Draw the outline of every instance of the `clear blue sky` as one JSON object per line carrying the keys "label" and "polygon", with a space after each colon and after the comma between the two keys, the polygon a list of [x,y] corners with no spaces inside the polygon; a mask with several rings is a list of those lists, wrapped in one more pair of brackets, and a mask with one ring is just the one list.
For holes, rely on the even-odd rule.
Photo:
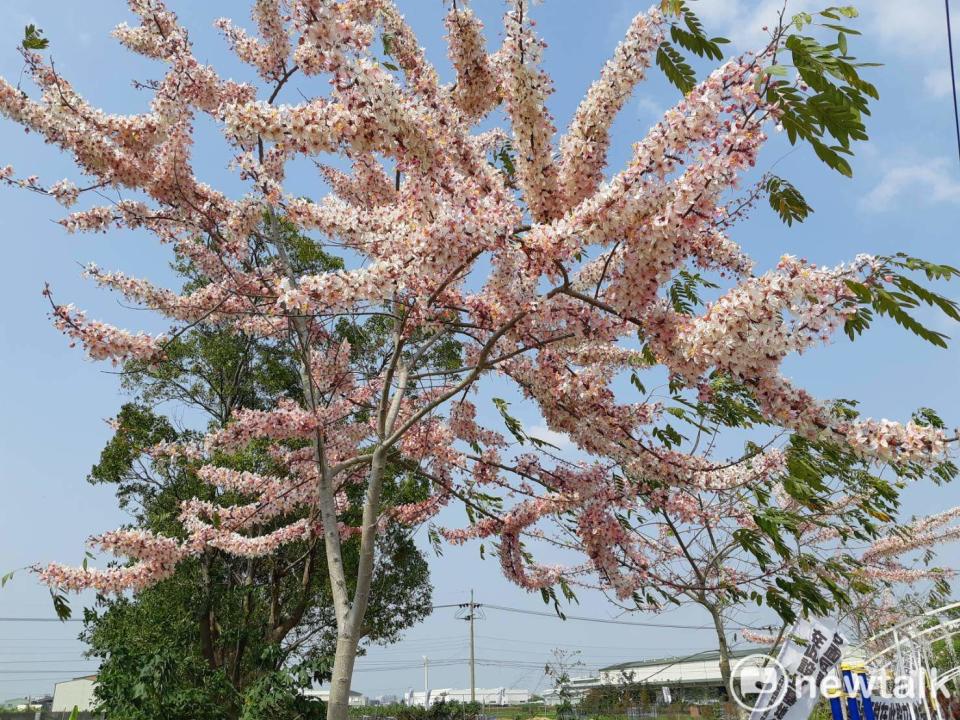
{"label": "clear blue sky", "polygon": [[[123,523],[109,490],[89,486],[83,479],[110,433],[102,419],[113,416],[123,399],[110,369],[84,360],[49,324],[40,290],[49,281],[59,302],[74,302],[96,316],[135,328],[154,329],[159,325],[144,313],[122,309],[115,298],[99,292],[79,278],[80,265],[93,260],[103,267],[162,279],[167,255],[143,234],[69,236],[56,223],[61,209],[47,198],[0,187],[6,272],[2,288],[0,379],[4,408],[0,422],[0,469],[4,490],[0,507],[0,571],[51,560],[79,563],[85,536]],[[869,125],[871,141],[858,149],[852,181],[831,173],[804,149],[791,153],[782,136],[770,143],[761,158],[760,171],[773,166],[802,190],[817,212],[805,224],[788,230],[763,206],[734,235],[766,269],[785,251],[831,265],[863,252],[904,251],[960,266],[957,223],[960,206],[960,180],[950,104],[942,1],[863,0],[861,57],[886,63],[872,74],[882,98]],[[819,396],[857,398],[868,415],[904,419],[915,406],[936,406],[953,427],[960,425],[960,345],[939,351],[882,324],[853,346],[844,339],[788,363],[788,373]],[[82,3],[63,0],[5,0],[0,5],[0,74],[15,83],[22,68],[16,47],[27,22],[43,27],[59,70],[93,101],[111,112],[140,112],[147,98],[131,88],[130,80],[159,77],[159,68],[124,51],[107,33],[120,21],[131,19],[121,0]],[[509,662],[477,670],[480,686],[543,686],[542,670],[511,667],[509,661],[542,662],[554,646],[578,647],[588,668],[637,657],[691,652],[711,646],[709,632],[593,625],[490,612],[478,628],[478,657]],[[547,0],[535,8],[540,30],[549,43],[544,59],[558,86],[550,104],[561,128],[636,12],[648,3],[628,0]],[[0,623],[0,698],[52,689],[53,680],[85,673],[75,625]],[[360,663],[355,688],[373,695],[423,686],[422,659],[466,658],[466,626],[443,609],[396,647],[374,651]],[[541,610],[542,602],[503,581],[495,559],[480,560],[475,547],[449,550],[432,564],[436,604],[462,602],[473,587],[479,601]],[[210,24],[223,14],[246,24],[246,2],[168,0],[192,30],[199,58],[244,81],[253,76],[233,59]],[[732,38],[738,50],[756,45],[762,25],[773,22],[780,1],[700,0],[696,5],[710,32]],[[631,145],[677,97],[654,71],[615,123],[611,169],[621,168]],[[0,165],[12,163],[20,175],[37,173],[45,184],[76,175],[65,158],[13,124],[0,121]],[[405,0],[400,2],[430,55],[447,78],[440,0]],[[0,616],[51,616],[50,599],[31,577],[22,573],[0,593]],[[200,176],[234,192],[241,188],[225,167],[226,153],[206,126],[194,162]],[[915,487],[908,500],[909,512],[928,512],[960,503],[960,487]],[[486,20],[491,47],[500,33],[501,0],[475,0],[474,6]],[[430,685],[464,687],[469,680],[462,665],[433,669]],[[583,592],[578,614],[611,617],[615,613],[602,597]],[[659,619],[696,624],[707,619],[694,609],[682,609]],[[293,179],[318,194],[312,175],[304,171]],[[791,12],[829,4],[790,0]],[[938,328],[956,337],[960,328],[938,321]],[[298,102],[297,83],[292,83],[286,99]],[[541,420],[533,413],[520,414],[533,427]],[[942,561],[955,564],[949,551]]]}

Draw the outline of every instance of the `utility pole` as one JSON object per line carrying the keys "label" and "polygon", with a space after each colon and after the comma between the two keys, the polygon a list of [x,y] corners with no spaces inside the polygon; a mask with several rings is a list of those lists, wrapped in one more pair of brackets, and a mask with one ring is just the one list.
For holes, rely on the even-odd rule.
{"label": "utility pole", "polygon": [[474,621],[477,619],[484,619],[483,611],[479,608],[483,607],[474,601],[474,592],[471,588],[469,603],[461,605],[455,617],[469,622],[470,657],[469,661],[470,671],[470,691],[471,702],[476,702],[475,647],[475,632]]}
{"label": "utility pole", "polygon": [[470,679],[471,703],[475,703],[476,699],[475,676],[475,642],[474,623],[475,613],[474,596],[473,589],[471,589],[470,600],[470,613],[469,618],[470,640]]}
{"label": "utility pole", "polygon": [[428,672],[429,664],[429,659],[427,656],[423,656],[424,666],[424,707],[427,708],[429,707],[429,676]]}

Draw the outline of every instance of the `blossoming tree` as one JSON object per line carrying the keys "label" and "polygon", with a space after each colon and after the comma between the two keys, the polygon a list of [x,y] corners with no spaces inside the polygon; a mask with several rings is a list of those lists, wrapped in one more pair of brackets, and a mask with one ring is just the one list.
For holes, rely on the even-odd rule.
{"label": "blossoming tree", "polygon": [[[654,557],[625,535],[616,514],[676,485],[742,482],[752,472],[750,462],[722,462],[672,446],[658,402],[617,403],[616,383],[632,371],[664,366],[678,385],[708,394],[708,377],[719,372],[744,386],[768,421],[805,437],[830,439],[863,456],[919,463],[937,462],[952,436],[937,427],[842,418],[779,374],[782,360],[845,327],[862,332],[876,312],[893,316],[916,332],[942,342],[908,313],[918,301],[936,304],[956,318],[956,307],[895,271],[899,267],[947,277],[954,271],[908,259],[860,257],[852,264],[826,269],[790,257],[761,275],[727,232],[752,201],[730,199],[738,178],[755,165],[769,125],[781,124],[792,142],[805,141],[830,166],[847,174],[851,144],[865,138],[862,116],[875,92],[846,53],[846,34],[827,46],[804,34],[811,15],[778,26],[766,48],[724,63],[699,84],[677,47],[717,61],[723,55],[682,2],[670,0],[636,17],[559,140],[546,103],[552,83],[539,66],[543,42],[535,35],[526,0],[508,3],[501,48],[488,54],[482,24],[469,9],[454,4],[446,18],[454,80],[444,85],[391,0],[255,0],[256,37],[225,20],[218,23],[234,50],[260,77],[255,83],[234,83],[197,59],[185,28],[160,0],[129,0],[138,24],[114,31],[124,45],[164,66],[162,79],[140,85],[153,95],[144,113],[118,116],[91,106],[41,55],[45,40],[29,28],[23,54],[40,94],[35,99],[0,81],[0,111],[70,154],[90,181],[82,188],[67,180],[49,186],[5,168],[2,177],[72,205],[87,188],[117,190],[117,201],[73,212],[61,221],[68,231],[146,230],[203,273],[205,281],[179,292],[92,265],[87,272],[97,283],[171,319],[167,335],[132,334],[51,299],[55,325],[97,360],[161,359],[170,340],[200,322],[289,346],[299,359],[302,403],[289,398],[268,411],[244,410],[198,445],[157,446],[154,456],[180,455],[202,464],[201,480],[249,500],[232,505],[192,499],[180,508],[184,539],[122,530],[95,537],[93,543],[131,561],[108,569],[40,567],[41,579],[60,590],[136,591],[169,576],[179,562],[211,546],[238,556],[264,556],[291,542],[322,536],[338,631],[328,716],[342,720],[371,589],[378,533],[389,523],[421,524],[453,500],[465,504],[476,523],[440,532],[453,542],[495,536],[506,576],[530,589],[545,589],[590,573],[622,598],[646,584]],[[556,431],[567,432],[594,462],[563,464],[536,452],[517,455],[503,433],[480,424],[472,394],[494,373],[520,387]],[[638,144],[624,170],[605,176],[611,122],[654,61],[685,93]],[[201,116],[218,123],[248,192],[233,198],[196,178],[191,161],[195,122]],[[690,315],[676,311],[662,292],[694,268],[723,277],[726,286],[707,310]],[[558,521],[568,526],[585,563],[567,568],[536,563],[521,541],[524,536],[550,541],[542,526]],[[385,467],[406,462],[434,485],[425,501],[385,508],[381,501]],[[284,229],[291,226],[348,263],[343,270],[301,275],[294,271]],[[333,193],[318,202],[295,192],[284,179],[288,162],[310,156]],[[217,456],[252,443],[268,445],[280,471],[261,475],[218,465]],[[772,177],[759,186],[786,220],[801,219],[809,209],[789,183]],[[366,321],[379,323],[385,339],[373,357],[350,346],[348,328]],[[293,77],[327,77],[327,93],[279,105]],[[348,582],[341,553],[344,537],[360,538],[356,574]],[[509,122],[508,130],[474,130],[501,105]],[[294,507],[308,510],[294,523],[267,530]],[[854,13],[841,9],[823,12],[828,25]],[[783,56],[790,57],[799,77],[788,81]],[[458,342],[457,363],[440,351]],[[628,553],[636,569],[619,567],[620,553]],[[525,436],[501,406],[512,434]]]}
{"label": "blossoming tree", "polygon": [[[929,475],[950,481],[957,473],[950,460],[931,466],[891,461],[882,465],[828,440],[810,440],[796,435],[781,444],[778,432],[762,446],[751,443],[742,462],[745,471],[701,483],[691,475],[687,483],[660,486],[641,506],[617,514],[626,538],[644,551],[645,566],[638,566],[634,557],[614,545],[621,567],[629,572],[645,571],[648,581],[635,591],[627,608],[654,610],[674,604],[697,604],[709,614],[716,632],[722,676],[731,696],[737,691],[730,662],[731,638],[772,645],[778,644],[797,616],[813,614],[846,621],[857,631],[878,616],[873,608],[892,592],[926,583],[941,594],[956,570],[932,565],[933,550],[960,539],[960,507],[905,522],[897,516],[905,488]],[[749,397],[722,380],[711,384],[712,399],[675,406],[679,433],[689,429],[691,441],[708,449],[720,442],[721,431],[763,424],[763,417]],[[740,625],[765,603],[783,621],[779,634]],[[940,422],[930,410],[917,414],[917,422]],[[835,408],[837,413],[854,414],[853,408],[841,403]],[[917,558],[919,549],[929,554]]]}

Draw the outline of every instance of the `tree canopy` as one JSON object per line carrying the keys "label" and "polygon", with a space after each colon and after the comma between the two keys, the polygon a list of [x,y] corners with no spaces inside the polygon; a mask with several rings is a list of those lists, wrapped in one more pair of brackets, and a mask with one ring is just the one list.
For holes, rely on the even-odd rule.
{"label": "tree canopy", "polygon": [[[732,235],[764,192],[785,223],[801,221],[811,210],[795,186],[780,178],[763,177],[738,197],[774,125],[844,176],[877,92],[849,50],[854,9],[837,7],[780,19],[763,47],[721,62],[723,38],[709,38],[684,1],[668,0],[635,17],[560,138],[547,102],[554,84],[541,67],[543,47],[527,0],[508,2],[500,49],[488,53],[483,25],[471,10],[455,2],[446,14],[452,80],[445,83],[391,0],[255,0],[256,37],[225,19],[217,24],[250,72],[248,81],[226,80],[195,51],[188,29],[161,0],[129,0],[136,20],[114,30],[119,42],[161,67],[161,79],[141,82],[150,102],[139,114],[115,115],[89,104],[47,58],[54,44],[28,32],[22,50],[36,97],[0,79],[0,112],[70,155],[89,185],[66,180],[49,185],[4,167],[0,178],[73,206],[95,189],[109,200],[70,212],[61,222],[67,232],[145,231],[199,273],[196,283],[178,290],[90,265],[88,275],[99,285],[170,320],[166,334],[133,333],[93,319],[47,290],[55,326],[94,359],[162,365],[199,323],[257,341],[296,361],[298,389],[263,407],[241,407],[199,439],[164,440],[148,449],[152,462],[193,466],[203,488],[179,506],[175,529],[123,529],[93,537],[93,545],[131,561],[100,569],[49,564],[36,570],[57,592],[93,588],[106,594],[157,587],[212,551],[268,564],[301,544],[322,548],[337,628],[328,718],[345,719],[351,678],[379,580],[378,549],[392,526],[413,527],[434,520],[433,537],[447,542],[492,539],[506,578],[549,599],[579,583],[598,586],[622,602],[642,593],[673,558],[622,523],[632,513],[698,517],[690,499],[703,492],[759,489],[739,544],[761,564],[783,556],[797,530],[770,501],[776,485],[809,510],[828,500],[816,478],[790,469],[791,454],[774,441],[720,458],[713,444],[686,444],[676,421],[714,410],[756,413],[772,436],[811,443],[808,459],[830,461],[835,447],[846,458],[941,476],[956,433],[922,415],[902,423],[864,418],[797,386],[781,370],[785,360],[842,332],[854,339],[884,315],[931,344],[946,342],[916,312],[925,305],[958,320],[958,305],[930,288],[959,271],[905,255],[861,256],[832,268],[785,254],[774,267],[760,268]],[[654,62],[684,93],[613,173],[605,168],[612,121]],[[486,393],[492,381],[508,384],[580,450],[582,462],[555,457],[542,443],[518,449],[528,437],[502,400],[494,404],[502,422],[487,423]],[[245,190],[233,197],[198,178],[192,163],[199,119],[217,127]],[[305,158],[315,163],[330,194],[320,199],[287,179],[287,166]],[[666,374],[670,399],[628,397],[622,388]],[[427,496],[392,498],[393,479],[399,471],[416,473]],[[296,255],[310,249],[343,257],[343,267],[304,268]],[[816,608],[805,578],[788,573],[776,587]],[[293,77],[329,81],[325,90],[301,97],[290,91]],[[696,79],[682,51],[719,63],[703,80]],[[851,499],[863,518],[886,507],[876,493]],[[465,527],[435,519],[451,503],[468,508]],[[545,545],[562,550],[569,562],[544,562],[536,553]],[[742,409],[722,400],[725,392],[743,396]],[[776,591],[760,594],[786,615]],[[701,306],[693,296],[706,286],[711,300]],[[372,353],[363,338],[378,327]]]}

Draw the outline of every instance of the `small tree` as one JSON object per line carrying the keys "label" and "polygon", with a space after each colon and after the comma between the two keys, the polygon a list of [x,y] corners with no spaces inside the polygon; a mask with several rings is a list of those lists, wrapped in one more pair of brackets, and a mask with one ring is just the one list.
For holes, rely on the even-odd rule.
{"label": "small tree", "polygon": [[552,659],[545,665],[544,672],[545,677],[552,679],[558,694],[557,717],[569,717],[573,712],[573,705],[574,695],[570,686],[571,674],[577,668],[583,666],[583,662],[579,659],[580,652],[555,648],[552,652]]}
{"label": "small tree", "polygon": [[[734,693],[729,640],[735,629],[743,639],[769,644],[779,644],[786,629],[799,616],[832,614],[861,621],[871,616],[866,609],[895,584],[908,585],[927,580],[941,585],[952,571],[912,561],[909,556],[917,549],[929,550],[960,538],[956,508],[907,523],[897,518],[903,488],[929,475],[943,482],[957,475],[953,462],[945,461],[935,466],[892,460],[881,465],[830,440],[774,434],[762,447],[751,440],[728,474],[700,477],[692,472],[684,485],[660,486],[655,500],[617,514],[627,542],[646,549],[644,566],[620,544],[613,547],[625,572],[647,572],[647,582],[634,593],[632,606],[648,610],[685,602],[698,605],[708,612],[716,632],[721,673],[729,693]],[[672,406],[676,437],[694,446],[717,447],[723,435],[737,429],[758,431],[768,424],[750,395],[721,375],[714,378],[703,397],[692,400],[675,391]],[[765,604],[784,622],[780,632],[757,633],[736,623],[743,611]],[[942,425],[932,410],[916,413],[916,422]],[[837,403],[836,416],[854,418],[857,412],[846,403]],[[643,478],[647,484],[657,487],[657,478]]]}

